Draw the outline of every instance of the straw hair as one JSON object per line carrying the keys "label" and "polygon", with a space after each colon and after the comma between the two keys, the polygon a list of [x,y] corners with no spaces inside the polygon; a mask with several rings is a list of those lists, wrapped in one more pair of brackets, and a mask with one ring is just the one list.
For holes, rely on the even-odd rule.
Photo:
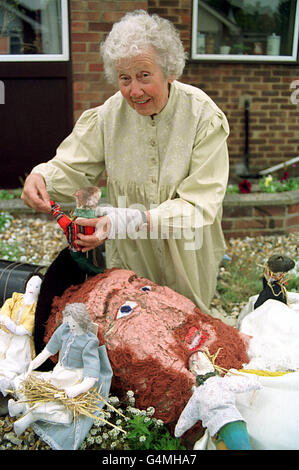
{"label": "straw hair", "polygon": [[[28,403],[31,407],[37,404],[53,402],[58,400],[63,405],[72,412],[75,420],[80,415],[84,415],[94,419],[100,420],[111,426],[116,428],[120,431],[125,433],[127,432],[95,414],[99,410],[98,405],[102,402],[119,414],[124,417],[126,417],[106,401],[94,387],[86,392],[79,395],[77,397],[71,398],[66,395],[65,391],[57,388],[50,383],[34,376],[35,375],[30,375],[22,383],[18,391],[19,395],[26,398],[18,400],[18,403]],[[106,413],[102,410],[101,410],[104,414]]]}
{"label": "straw hair", "polygon": [[217,350],[215,354],[211,355],[208,349],[208,348],[205,347],[200,351],[203,352],[206,356],[211,362],[214,368],[220,375],[229,372],[233,375],[241,375],[229,370],[224,368],[216,364],[215,363],[215,359],[216,361],[218,355],[222,348],[221,347]]}

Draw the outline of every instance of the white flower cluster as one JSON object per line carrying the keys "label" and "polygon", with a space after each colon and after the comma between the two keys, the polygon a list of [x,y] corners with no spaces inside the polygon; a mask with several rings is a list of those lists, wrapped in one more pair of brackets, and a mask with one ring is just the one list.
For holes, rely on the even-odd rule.
{"label": "white flower cluster", "polygon": [[[135,398],[133,390],[126,391],[125,403],[127,403],[124,410],[121,407],[123,404],[117,396],[108,396],[107,403],[112,407],[106,406],[104,410],[100,410],[98,414],[98,419],[94,419],[94,423],[80,449],[119,449],[130,450],[127,440],[126,433],[120,430],[126,431],[127,424],[135,416],[144,416],[144,422],[149,424],[152,422],[154,426],[160,427],[164,425],[162,420],[154,418],[155,408],[151,406],[145,410],[141,410],[135,407]],[[139,442],[145,442],[147,438],[144,434],[138,437]]]}

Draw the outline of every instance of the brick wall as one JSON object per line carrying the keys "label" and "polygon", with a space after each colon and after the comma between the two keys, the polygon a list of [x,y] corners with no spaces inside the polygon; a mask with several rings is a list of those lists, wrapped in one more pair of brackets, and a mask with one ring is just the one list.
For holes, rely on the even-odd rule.
{"label": "brick wall", "polygon": [[[299,106],[291,103],[291,82],[299,79],[299,65],[263,64],[252,64],[188,63],[181,80],[199,87],[209,94],[227,115],[231,129],[231,134],[228,140],[232,173],[236,163],[243,161],[245,144],[244,117],[244,101],[248,96],[251,102],[250,115],[250,165],[252,172],[299,155]],[[103,103],[115,90],[105,82],[99,55],[99,44],[110,30],[113,22],[119,19],[126,12],[142,8],[171,20],[179,31],[186,50],[190,53],[191,34],[192,0],[92,0],[71,0],[73,72],[74,82],[74,119],[77,119],[83,110]]]}
{"label": "brick wall", "polygon": [[100,43],[104,40],[106,34],[111,30],[113,23],[121,18],[126,12],[138,9],[147,9],[147,0],[119,0],[115,1],[111,0],[70,0],[71,20],[71,40],[73,72],[74,112],[74,121],[87,109],[101,104],[116,91],[112,86],[108,85],[104,77],[102,64],[100,59],[99,48]]}
{"label": "brick wall", "polygon": [[223,211],[222,227],[226,238],[234,238],[238,237],[243,238],[247,236],[253,237],[263,235],[274,235],[285,234],[299,231],[299,190],[296,191],[273,194],[269,193],[249,194],[241,194],[227,195],[224,200]]}

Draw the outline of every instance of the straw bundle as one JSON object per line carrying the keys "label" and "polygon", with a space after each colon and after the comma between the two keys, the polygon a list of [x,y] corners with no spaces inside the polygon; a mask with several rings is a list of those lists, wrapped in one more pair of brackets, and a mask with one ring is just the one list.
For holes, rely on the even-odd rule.
{"label": "straw bundle", "polygon": [[230,370],[224,368],[214,363],[218,355],[222,348],[220,347],[216,352],[214,355],[210,354],[209,349],[205,347],[200,351],[203,352],[210,361],[217,373],[218,372],[221,376],[221,374],[225,374],[228,372],[233,375],[242,375]]}
{"label": "straw bundle", "polygon": [[[23,398],[17,401],[20,403],[28,403],[31,407],[37,404],[53,402],[58,400],[60,403],[73,412],[74,419],[80,415],[84,415],[94,419],[100,420],[111,426],[116,428],[120,431],[126,433],[125,431],[99,416],[94,413],[99,410],[98,406],[101,401],[116,412],[123,417],[126,417],[104,399],[96,388],[92,388],[86,392],[79,395],[73,398],[68,397],[65,391],[57,388],[49,382],[41,379],[30,374],[22,383],[17,393]],[[100,411],[105,414],[104,410]]]}

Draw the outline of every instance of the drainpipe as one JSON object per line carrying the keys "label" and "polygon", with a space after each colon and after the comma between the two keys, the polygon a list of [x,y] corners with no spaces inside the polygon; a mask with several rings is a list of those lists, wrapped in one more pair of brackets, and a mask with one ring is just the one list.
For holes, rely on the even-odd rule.
{"label": "drainpipe", "polygon": [[249,174],[250,161],[249,142],[249,119],[250,105],[250,101],[246,98],[244,105],[245,103],[245,163],[246,173]]}

